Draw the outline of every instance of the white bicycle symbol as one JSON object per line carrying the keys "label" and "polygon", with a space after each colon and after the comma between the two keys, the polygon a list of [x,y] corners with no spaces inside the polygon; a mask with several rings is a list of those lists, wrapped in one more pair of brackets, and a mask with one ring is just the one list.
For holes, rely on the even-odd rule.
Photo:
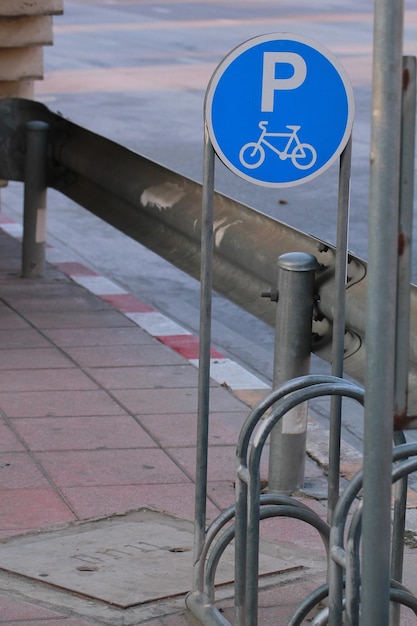
{"label": "white bicycle symbol", "polygon": [[[302,126],[288,125],[285,127],[292,132],[287,133],[285,132],[277,133],[267,132],[267,121],[262,121],[258,123],[261,130],[261,134],[257,142],[249,142],[242,147],[239,154],[240,163],[250,169],[254,169],[260,166],[263,162],[265,158],[265,145],[278,155],[281,160],[285,160],[291,158],[293,165],[299,169],[307,169],[313,166],[316,160],[317,156],[316,150],[309,144],[300,142],[297,133]],[[271,143],[265,139],[267,137],[287,137],[288,139],[285,149],[281,151]],[[289,148],[293,145],[291,152]]]}

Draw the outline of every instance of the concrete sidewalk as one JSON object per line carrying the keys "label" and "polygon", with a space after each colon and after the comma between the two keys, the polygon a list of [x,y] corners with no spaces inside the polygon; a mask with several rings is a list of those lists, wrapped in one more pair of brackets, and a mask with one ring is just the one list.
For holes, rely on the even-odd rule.
{"label": "concrete sidewalk", "polygon": [[[19,226],[2,214],[0,234],[0,541],[0,624],[84,626],[95,624],[173,626],[198,623],[185,607],[184,596],[192,587],[192,558],[197,392],[197,339],[137,299],[82,265],[66,261],[48,265],[44,279],[20,279],[20,251]],[[293,520],[278,519],[262,522],[262,589],[260,595],[259,624],[284,624],[301,599],[325,580],[325,553],[319,536],[313,529]],[[238,433],[251,405],[268,391],[249,378],[235,394],[230,388],[226,366],[224,383],[212,381],[207,518],[212,521],[222,509],[234,503],[235,446]],[[219,571],[219,605],[228,619],[233,621],[232,555],[226,555],[224,567]],[[307,458],[307,479],[320,485],[325,480],[323,470]],[[325,498],[302,498],[325,519]],[[225,367],[221,354],[213,351],[213,359]]]}

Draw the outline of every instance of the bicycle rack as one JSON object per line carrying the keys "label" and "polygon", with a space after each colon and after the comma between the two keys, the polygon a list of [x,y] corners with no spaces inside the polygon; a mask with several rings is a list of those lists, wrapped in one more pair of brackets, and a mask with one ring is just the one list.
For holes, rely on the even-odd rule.
{"label": "bicycle rack", "polygon": [[[361,531],[362,508],[360,505],[353,515],[348,531],[346,550],[344,546],[343,539],[347,522],[347,516],[354,501],[362,487],[363,473],[361,469],[351,481],[339,500],[335,510],[330,542],[329,587],[329,607],[330,617],[329,624],[340,624],[343,610],[342,605],[342,583],[343,571],[346,570],[346,596],[345,607],[347,623],[353,626],[359,624],[360,584],[360,569],[359,546]],[[408,475],[417,470],[417,458],[409,458],[417,456],[417,443],[409,444],[403,443],[395,447],[393,451],[393,459],[392,482],[407,479]],[[396,580],[391,579],[391,599],[397,603],[406,605],[417,614],[417,599]],[[401,503],[397,498],[395,503],[396,515],[394,516],[393,539],[393,551],[398,549],[399,541],[403,542],[403,523],[399,519],[404,517],[398,511],[399,507],[405,506],[405,499],[401,497]],[[401,486],[406,488],[407,481]]]}
{"label": "bicycle rack", "polygon": [[[347,534],[346,549],[344,545],[344,537],[347,524],[347,518],[352,505],[362,488],[363,472],[361,469],[355,476],[341,496],[336,507],[330,540],[330,558],[329,581],[307,596],[297,609],[289,621],[288,626],[299,626],[317,604],[328,598],[330,604],[319,613],[311,623],[316,626],[324,624],[342,624],[343,611],[345,613],[345,623],[351,626],[357,626],[359,622],[360,596],[360,567],[359,546],[361,535],[361,526],[362,508],[360,504],[352,517]],[[406,479],[409,474],[417,470],[417,458],[409,458],[417,456],[417,444],[398,444],[393,451],[393,464],[392,479],[393,483]],[[417,598],[398,581],[391,577],[390,600],[395,603],[409,607],[417,616]],[[394,524],[393,538],[397,529]]]}
{"label": "bicycle rack", "polygon": [[[207,626],[216,625],[231,625],[215,606],[215,578],[217,566],[226,547],[235,538],[235,624],[255,625],[257,621],[258,592],[259,524],[261,519],[280,516],[295,518],[309,524],[320,533],[327,553],[330,527],[318,514],[292,497],[272,494],[260,495],[260,459],[264,445],[273,426],[293,407],[314,397],[326,395],[345,395],[363,402],[363,392],[359,387],[337,377],[311,375],[295,379],[274,390],[251,411],[240,432],[237,448],[236,504],[221,513],[207,530],[204,546],[198,564],[200,571],[200,579],[204,581],[204,587],[191,593],[186,598],[187,607]],[[250,445],[255,429],[257,430],[251,446]],[[264,417],[270,409],[270,415]]]}
{"label": "bicycle rack", "polygon": [[[237,468],[236,503],[221,513],[207,530],[204,548],[198,564],[205,588],[188,594],[186,605],[205,626],[232,626],[215,605],[215,578],[218,564],[227,546],[235,539],[235,625],[256,626],[258,606],[259,542],[259,525],[261,520],[273,517],[288,517],[304,521],[319,532],[328,556],[328,581],[306,597],[291,616],[288,626],[300,626],[310,613],[322,601],[328,599],[328,606],[320,611],[311,623],[317,626],[324,624],[340,626],[344,612],[348,625],[355,626],[359,625],[360,589],[360,570],[359,547],[361,532],[361,505],[353,515],[348,529],[346,549],[344,539],[349,512],[362,487],[363,470],[356,474],[339,499],[331,528],[314,511],[291,496],[260,493],[260,461],[264,446],[272,429],[286,413],[297,405],[319,396],[340,396],[353,398],[363,405],[364,391],[359,387],[338,377],[310,375],[295,379],[274,390],[251,411],[240,432],[236,453]],[[407,483],[407,475],[417,469],[417,453],[417,444],[405,444],[402,432],[397,439],[393,454],[393,483],[399,481],[400,491],[394,505],[393,550],[394,569],[402,554]],[[417,599],[393,576],[391,582],[390,597],[392,602],[409,607],[417,616]],[[397,579],[403,574],[399,569]]]}

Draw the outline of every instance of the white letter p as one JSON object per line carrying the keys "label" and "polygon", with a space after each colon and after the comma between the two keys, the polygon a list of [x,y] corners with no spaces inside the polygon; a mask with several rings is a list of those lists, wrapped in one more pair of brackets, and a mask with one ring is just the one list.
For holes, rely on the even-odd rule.
{"label": "white letter p", "polygon": [[[301,85],[304,81],[307,73],[307,69],[305,61],[299,54],[290,52],[265,52],[263,62],[262,93],[261,112],[272,112],[274,108],[274,97],[275,91],[282,90],[290,90],[295,89]],[[293,66],[293,74],[288,78],[275,78],[275,71],[276,65],[280,63]]]}

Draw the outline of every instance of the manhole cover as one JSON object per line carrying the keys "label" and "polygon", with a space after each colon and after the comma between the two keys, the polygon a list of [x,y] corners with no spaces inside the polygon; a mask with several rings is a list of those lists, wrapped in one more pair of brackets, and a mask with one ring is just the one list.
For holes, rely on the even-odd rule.
{"label": "manhole cover", "polygon": [[[153,511],[142,510],[125,516],[75,525],[61,530],[13,539],[1,546],[1,569],[18,574],[125,609],[148,602],[184,594],[192,587],[192,564],[193,526],[189,522]],[[279,573],[292,569],[282,558],[261,554],[260,574]],[[232,582],[234,575],[233,550],[225,553],[220,562],[216,583]]]}

